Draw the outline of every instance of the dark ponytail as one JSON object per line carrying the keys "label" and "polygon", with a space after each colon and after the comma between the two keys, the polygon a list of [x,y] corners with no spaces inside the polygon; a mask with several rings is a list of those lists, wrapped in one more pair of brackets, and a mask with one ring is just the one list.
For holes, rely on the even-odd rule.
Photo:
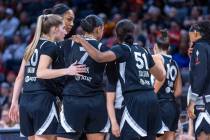
{"label": "dark ponytail", "polygon": [[134,38],[132,34],[126,34],[123,40],[125,40],[122,42],[125,42],[127,44],[132,45],[134,41]]}
{"label": "dark ponytail", "polygon": [[132,21],[131,21],[127,19],[122,19],[124,20],[121,20],[117,23],[116,28],[116,32],[118,40],[122,43],[124,42],[125,43],[129,45],[132,45],[134,41],[134,36],[133,36],[135,28],[135,27]]}
{"label": "dark ponytail", "polygon": [[50,8],[48,9],[44,9],[42,13],[43,13],[43,15],[53,14],[52,13],[52,9]]}
{"label": "dark ponytail", "polygon": [[80,23],[81,26],[84,31],[89,33],[93,31],[94,29],[94,28],[86,19],[82,19]]}
{"label": "dark ponytail", "polygon": [[103,26],[104,22],[103,24],[102,18],[101,20],[98,16],[94,15],[90,15],[88,16],[84,19],[81,20],[80,24],[83,30],[88,33],[92,33],[96,27]]}
{"label": "dark ponytail", "polygon": [[56,14],[61,16],[65,15],[63,14],[69,10],[71,9],[65,4],[61,3],[60,3],[58,4],[57,4],[53,7],[48,9],[44,9],[43,12],[44,15],[51,14]]}

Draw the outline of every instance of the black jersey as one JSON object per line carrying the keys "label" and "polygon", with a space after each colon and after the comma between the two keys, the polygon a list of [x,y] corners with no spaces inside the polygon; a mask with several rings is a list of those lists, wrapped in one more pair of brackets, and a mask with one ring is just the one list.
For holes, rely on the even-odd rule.
{"label": "black jersey", "polygon": [[[63,41],[53,43],[55,44],[54,47],[49,46],[43,47],[41,51],[41,55],[45,55],[49,56],[52,60],[51,68],[54,69],[66,68],[65,67],[64,59],[63,54],[63,50],[62,46],[67,42],[69,41],[67,40]],[[50,89],[53,94],[59,96],[60,98],[64,87],[65,76],[61,76],[63,77],[54,78],[49,80],[45,80],[45,86],[46,86]]]}
{"label": "black jersey", "polygon": [[175,99],[174,93],[175,83],[176,79],[178,75],[178,67],[176,63],[172,58],[170,55],[162,55],[162,56],[164,63],[164,67],[166,71],[166,78],[164,83],[159,90],[157,94],[158,98],[161,99],[173,99],[171,100]]}
{"label": "black jersey", "polygon": [[122,44],[114,46],[111,50],[115,53],[115,54],[117,57],[117,61],[119,64],[119,77],[121,82],[122,90],[123,93],[127,93],[135,91],[153,90],[153,87],[150,79],[151,75],[149,71],[150,68],[154,66],[155,63],[154,62],[150,53],[142,47],[135,45],[130,46],[126,44]]}
{"label": "black jersey", "polygon": [[38,93],[35,91],[49,91],[48,83],[47,80],[42,80],[37,78],[36,75],[38,66],[41,53],[42,50],[48,48],[53,48],[58,47],[55,44],[55,43],[45,40],[41,40],[40,38],[32,56],[29,60],[25,67],[25,74],[23,88],[23,93],[34,93],[32,94]]}
{"label": "black jersey", "polygon": [[210,42],[205,40],[199,39],[201,40],[196,41],[193,45],[194,48],[192,53],[190,67],[190,82],[192,91],[192,95],[191,96],[192,100],[197,100],[195,99],[199,96],[207,95],[210,95],[210,56]]}
{"label": "black jersey", "polygon": [[[97,94],[104,93],[103,86],[103,75],[106,64],[107,63],[98,63],[92,59],[81,45],[77,43],[69,41],[70,42],[65,43],[64,52],[64,58],[66,67],[70,66],[73,63],[77,61],[78,64],[85,64],[87,68],[87,73],[83,74],[83,76],[66,76],[66,81],[63,93],[63,95],[85,96],[93,96]],[[85,38],[90,44],[96,48],[101,51],[106,51],[108,47],[103,46],[102,43],[92,38]]]}

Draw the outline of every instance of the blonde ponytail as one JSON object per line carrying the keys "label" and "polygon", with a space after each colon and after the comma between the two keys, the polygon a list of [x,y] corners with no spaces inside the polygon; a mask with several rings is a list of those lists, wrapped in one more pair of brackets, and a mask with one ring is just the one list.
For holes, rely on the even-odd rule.
{"label": "blonde ponytail", "polygon": [[38,17],[36,28],[35,34],[32,41],[28,46],[26,49],[24,56],[24,59],[27,63],[29,60],[33,54],[34,50],[36,49],[36,45],[37,45],[40,38],[42,29],[43,15],[42,15]]}
{"label": "blonde ponytail", "polygon": [[62,17],[58,16],[59,15],[50,14],[48,15],[42,15],[38,17],[36,29],[35,34],[32,41],[28,46],[26,49],[24,56],[24,59],[27,63],[33,54],[35,50],[39,40],[41,36],[41,34],[48,34],[50,31],[51,27],[55,26],[56,27],[62,24],[63,24],[63,22]]}

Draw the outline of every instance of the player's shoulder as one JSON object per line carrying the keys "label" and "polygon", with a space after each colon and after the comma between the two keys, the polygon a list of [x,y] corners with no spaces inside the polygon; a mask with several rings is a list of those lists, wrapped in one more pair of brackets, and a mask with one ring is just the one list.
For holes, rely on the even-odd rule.
{"label": "player's shoulder", "polygon": [[55,43],[56,42],[54,42],[47,40],[41,39],[39,40],[37,45],[38,49],[42,50],[48,48],[56,48],[57,47]]}
{"label": "player's shoulder", "polygon": [[102,43],[94,38],[86,37],[84,37],[87,42],[88,42],[95,47],[97,47],[100,43],[102,46]]}
{"label": "player's shoulder", "polygon": [[138,51],[143,53],[150,54],[150,52],[145,48],[138,44],[139,43],[134,42],[131,46],[132,49],[133,47],[135,51]]}
{"label": "player's shoulder", "polygon": [[57,41],[55,44],[58,46],[56,47],[62,48],[70,46],[72,46],[74,42],[70,39],[66,39],[62,41]]}
{"label": "player's shoulder", "polygon": [[84,37],[86,41],[90,43],[91,45],[99,50],[103,49],[102,50],[105,48],[106,48],[104,44],[100,41],[94,38],[88,37]]}

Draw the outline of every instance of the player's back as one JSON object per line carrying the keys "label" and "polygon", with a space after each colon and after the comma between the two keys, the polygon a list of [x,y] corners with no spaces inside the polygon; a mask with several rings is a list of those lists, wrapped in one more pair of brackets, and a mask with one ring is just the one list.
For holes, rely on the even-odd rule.
{"label": "player's back", "polygon": [[128,56],[126,60],[122,60],[122,62],[119,62],[119,73],[121,82],[123,89],[123,93],[128,93],[133,91],[144,90],[151,90],[153,89],[150,78],[151,74],[149,72],[149,68],[153,65],[151,62],[152,57],[151,56],[148,51],[147,51],[143,48],[137,45],[133,45],[129,46],[125,44],[121,44],[122,49],[127,47],[130,51],[129,58]]}
{"label": "player's back", "polygon": [[175,98],[174,95],[175,82],[178,75],[178,67],[176,63],[172,58],[170,55],[162,55],[162,56],[164,63],[164,67],[166,71],[166,76],[165,81],[161,88],[159,90],[157,94],[158,98],[161,99],[169,99],[173,100]]}
{"label": "player's back", "polygon": [[[93,60],[88,54],[85,50],[80,44],[73,42],[66,46],[69,46],[64,48],[64,57],[66,68],[75,62],[79,64],[85,64],[87,68],[87,73],[81,75],[84,75],[82,76],[68,76],[66,79],[66,86],[65,86],[63,94],[66,95],[85,96],[93,96],[97,94],[102,93],[104,92],[103,87],[103,75],[106,64],[104,63],[99,63]],[[107,50],[102,44],[102,43],[92,38],[85,38],[89,43],[97,49],[101,51],[103,51]]]}
{"label": "player's back", "polygon": [[40,58],[41,52],[41,50],[45,47],[56,47],[54,43],[49,41],[40,39],[35,49],[33,54],[27,63],[25,67],[25,72],[23,88],[23,93],[37,93],[34,91],[47,91],[49,90],[46,85],[46,81],[45,80],[37,79],[36,74]]}

